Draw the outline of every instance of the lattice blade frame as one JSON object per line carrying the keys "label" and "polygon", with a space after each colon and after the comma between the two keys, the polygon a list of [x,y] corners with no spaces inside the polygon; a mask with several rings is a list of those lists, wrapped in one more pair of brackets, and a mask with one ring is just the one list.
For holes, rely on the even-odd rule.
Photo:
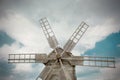
{"label": "lattice blade frame", "polygon": [[85,33],[89,26],[84,22],[82,22],[75,31],[67,42],[64,47],[64,49],[66,52],[70,52],[75,46],[83,35]]}
{"label": "lattice blade frame", "polygon": [[40,18],[40,23],[43,31],[46,37],[51,48],[55,49],[58,45],[58,42],[52,29],[47,19],[48,18],[42,18],[41,20]]}
{"label": "lattice blade frame", "polygon": [[9,54],[8,64],[9,63],[46,63],[47,61],[47,55],[45,54]]}
{"label": "lattice blade frame", "polygon": [[115,58],[113,57],[104,57],[90,56],[74,56],[67,58],[63,58],[63,60],[68,60],[72,66],[73,65],[85,66],[96,67],[102,67],[115,68]]}
{"label": "lattice blade frame", "polygon": [[104,67],[111,68],[115,68],[115,58],[113,57],[104,57],[90,56],[84,56],[84,65],[83,66],[97,67]]}

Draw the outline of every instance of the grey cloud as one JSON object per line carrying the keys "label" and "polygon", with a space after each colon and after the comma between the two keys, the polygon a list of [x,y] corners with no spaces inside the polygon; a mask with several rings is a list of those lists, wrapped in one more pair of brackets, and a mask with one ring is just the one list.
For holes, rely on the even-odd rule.
{"label": "grey cloud", "polygon": [[34,63],[36,64],[32,64],[33,71],[31,72],[26,72],[20,73],[22,72],[14,73],[14,78],[12,79],[17,80],[22,80],[20,79],[25,80],[35,80],[37,78],[41,71],[41,67],[44,65],[38,64]]}
{"label": "grey cloud", "polygon": [[15,40],[8,36],[4,31],[0,31],[0,47],[1,47],[5,44],[11,45],[14,41],[15,43]]}
{"label": "grey cloud", "polygon": [[1,59],[0,60],[0,80],[2,80],[2,78],[7,77],[11,75],[12,75],[12,70],[15,66],[11,64],[7,64],[9,63]]}
{"label": "grey cloud", "polygon": [[[76,1],[70,0],[59,1],[57,0],[50,0],[52,1],[47,0],[41,1],[43,0],[34,0],[36,1],[28,0],[30,1],[26,0],[17,1],[15,0],[1,0],[1,4],[0,9],[2,14],[4,14],[1,16],[5,15],[4,12],[4,10],[11,9],[9,10],[14,10],[18,12],[26,15],[27,16],[34,18],[34,19],[43,17],[44,16],[50,17],[51,18],[55,18],[57,21],[57,19],[62,21],[65,18],[68,18],[69,22],[70,23],[76,20],[77,22],[77,20],[81,21],[79,20],[84,20],[91,17],[92,16],[94,18],[100,18],[99,21],[101,18],[104,19],[110,17],[114,17],[118,19],[120,19],[117,17],[120,17],[119,14],[120,12],[119,7],[120,7],[119,3],[120,1],[118,0],[74,0]],[[64,17],[63,19],[58,19],[62,17],[63,17]],[[95,20],[96,22],[96,19]]]}
{"label": "grey cloud", "polygon": [[83,20],[88,18],[88,19],[92,17],[94,21],[94,25],[95,24],[97,23],[97,19],[99,23],[103,21],[103,22],[108,18],[113,18],[117,20],[115,21],[119,20],[120,16],[119,17],[120,11],[119,9],[120,5],[119,6],[120,1],[118,0],[78,0],[78,2],[70,2],[69,5],[67,5],[65,10],[68,11],[68,14],[71,14],[72,18],[71,19],[77,18],[75,19],[79,18],[83,19]]}
{"label": "grey cloud", "polygon": [[15,65],[16,64],[10,64],[7,62],[1,59],[0,60],[0,80],[35,80],[38,75],[40,72],[39,73],[41,65],[32,64],[34,65],[33,68],[34,66],[34,71],[30,72],[25,72],[19,73],[21,72],[16,72],[14,71]]}

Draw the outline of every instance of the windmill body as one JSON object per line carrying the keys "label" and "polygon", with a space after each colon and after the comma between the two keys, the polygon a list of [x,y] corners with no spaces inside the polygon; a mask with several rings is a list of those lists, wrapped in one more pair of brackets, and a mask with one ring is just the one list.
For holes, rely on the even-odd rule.
{"label": "windmill body", "polygon": [[50,52],[49,55],[43,54],[13,54],[9,54],[9,60],[8,58],[9,63],[42,63],[46,66],[45,67],[36,80],[38,80],[40,77],[43,80],[76,80],[75,71],[75,66],[84,66],[99,67],[103,67],[114,68],[115,66],[115,59],[112,57],[107,57],[89,56],[74,56],[71,52],[80,39],[86,31],[89,26],[84,22],[82,22],[74,32],[67,42],[63,48],[59,47],[58,44],[59,44],[55,36],[53,31],[52,31],[51,27],[46,18],[42,18],[40,21],[41,26],[43,31],[50,46],[50,47],[54,50]]}
{"label": "windmill body", "polygon": [[[47,63],[45,63],[45,67],[43,71],[41,73],[40,77],[44,80],[76,80],[75,73],[75,66],[70,64],[70,62],[66,60],[62,59],[63,58],[67,58],[71,57],[71,53],[64,53],[67,55],[63,55],[61,58],[59,54],[64,50],[62,48],[58,48],[55,50],[57,51],[53,50],[48,56],[48,60],[49,59]],[[56,51],[58,52],[58,55],[56,55]]]}

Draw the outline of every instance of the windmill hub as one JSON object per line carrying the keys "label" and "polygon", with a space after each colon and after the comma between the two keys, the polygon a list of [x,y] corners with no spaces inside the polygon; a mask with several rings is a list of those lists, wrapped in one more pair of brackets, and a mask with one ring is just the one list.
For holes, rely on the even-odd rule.
{"label": "windmill hub", "polygon": [[59,54],[57,54],[56,57],[57,59],[61,59],[61,55]]}

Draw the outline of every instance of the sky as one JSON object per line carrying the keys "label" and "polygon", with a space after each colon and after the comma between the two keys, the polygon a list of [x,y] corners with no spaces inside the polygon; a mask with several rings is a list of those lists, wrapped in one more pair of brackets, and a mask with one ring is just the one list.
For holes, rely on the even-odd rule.
{"label": "sky", "polygon": [[120,75],[120,8],[120,1],[118,0],[0,0],[0,80],[35,80],[40,73],[44,67],[44,65],[42,64],[8,64],[8,54],[28,53],[44,53],[48,54],[52,50],[49,46],[41,28],[39,22],[40,19],[46,16],[59,42],[59,46],[63,47],[64,45],[67,41],[74,31],[82,21],[86,22],[89,26],[88,30],[87,31],[72,51],[73,55],[79,56],[81,55],[86,56],[106,56],[115,57],[116,59],[116,68],[101,68],[77,66],[76,68],[76,72],[77,80],[90,80],[88,79],[97,80],[119,80],[120,78],[119,73]]}

